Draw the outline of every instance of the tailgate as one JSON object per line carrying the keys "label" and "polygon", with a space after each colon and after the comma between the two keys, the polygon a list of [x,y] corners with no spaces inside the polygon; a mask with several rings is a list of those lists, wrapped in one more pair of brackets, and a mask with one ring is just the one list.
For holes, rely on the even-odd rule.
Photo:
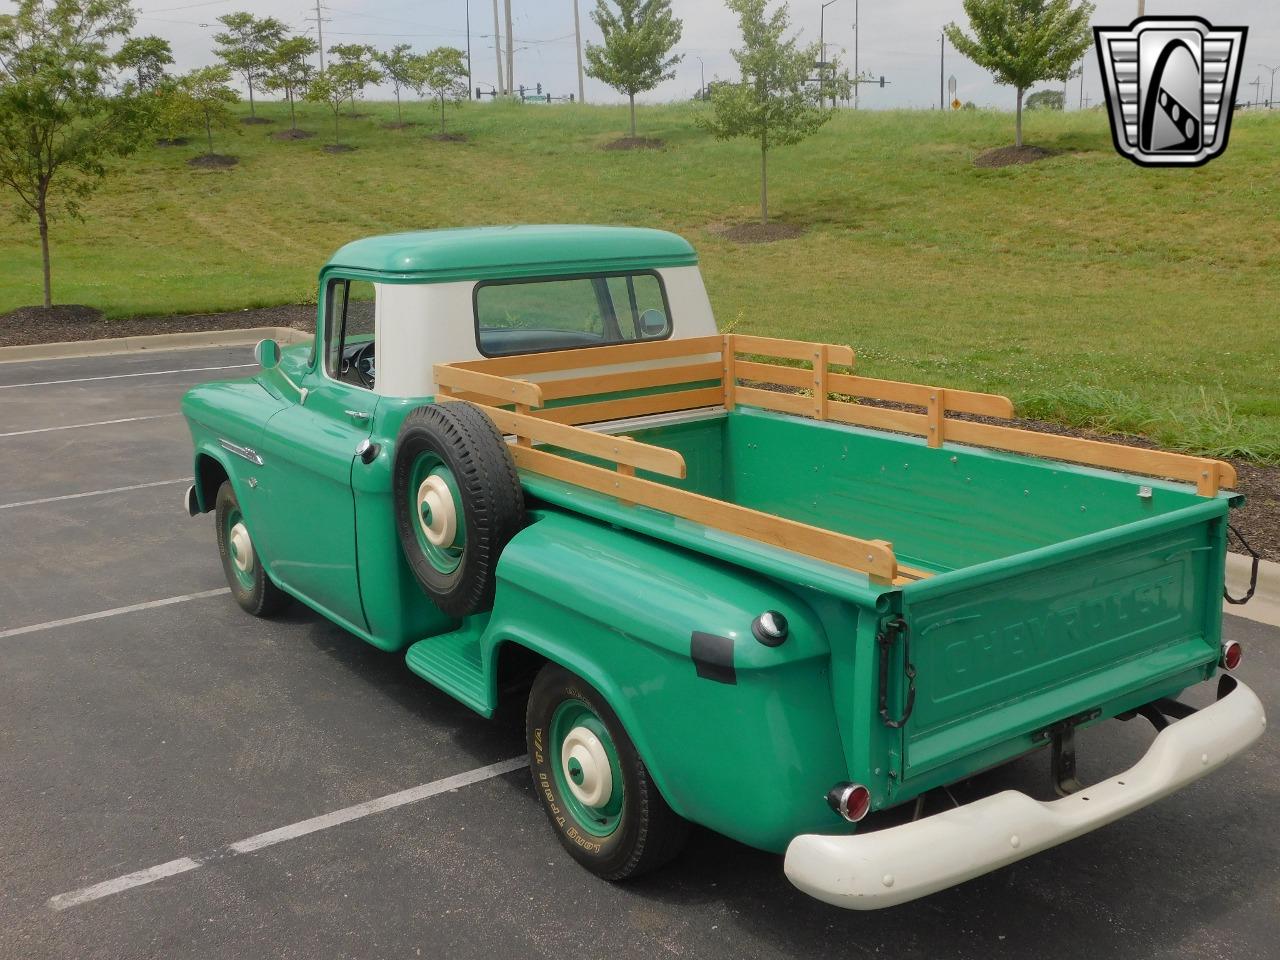
{"label": "tailgate", "polygon": [[[1209,501],[1175,514],[1067,544],[948,575],[934,586],[923,582],[903,590],[903,615],[910,632],[910,657],[917,670],[915,707],[902,730],[900,777],[917,788],[949,782],[1029,750],[1040,743],[1031,734],[1059,720],[1100,708],[1104,717],[1178,691],[1212,673],[1220,642],[1226,503]],[[899,658],[890,675],[901,682]]]}

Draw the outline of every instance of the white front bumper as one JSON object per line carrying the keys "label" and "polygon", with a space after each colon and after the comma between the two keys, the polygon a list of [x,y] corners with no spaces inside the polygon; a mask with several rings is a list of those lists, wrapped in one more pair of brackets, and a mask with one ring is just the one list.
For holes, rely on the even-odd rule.
{"label": "white front bumper", "polygon": [[1235,689],[1211,705],[1161,730],[1142,759],[1123,773],[1056,801],[1040,802],[1018,791],[1007,791],[908,824],[854,836],[799,835],[787,846],[784,868],[787,878],[804,892],[838,907],[867,910],[895,905],[947,888],[1081,835],[1162,798],[1220,766],[1253,743],[1264,731],[1266,720],[1260,700],[1248,687],[1238,681]]}

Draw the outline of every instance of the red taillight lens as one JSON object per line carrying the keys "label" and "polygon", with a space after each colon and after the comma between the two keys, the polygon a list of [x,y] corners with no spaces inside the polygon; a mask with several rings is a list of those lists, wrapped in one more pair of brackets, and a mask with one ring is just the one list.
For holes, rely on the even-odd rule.
{"label": "red taillight lens", "polygon": [[864,786],[847,782],[838,784],[829,792],[827,799],[833,810],[849,822],[859,822],[869,813],[871,805],[871,796],[869,790]]}
{"label": "red taillight lens", "polygon": [[1221,648],[1220,665],[1228,670],[1233,670],[1238,667],[1242,659],[1243,650],[1241,645],[1237,641],[1230,640],[1223,643]]}

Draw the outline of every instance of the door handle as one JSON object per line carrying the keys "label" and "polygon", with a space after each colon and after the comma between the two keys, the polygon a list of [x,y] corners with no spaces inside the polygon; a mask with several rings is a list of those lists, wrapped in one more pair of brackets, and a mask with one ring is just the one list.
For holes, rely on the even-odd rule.
{"label": "door handle", "polygon": [[353,419],[361,421],[368,421],[371,415],[367,412],[358,410],[348,409],[343,412]]}

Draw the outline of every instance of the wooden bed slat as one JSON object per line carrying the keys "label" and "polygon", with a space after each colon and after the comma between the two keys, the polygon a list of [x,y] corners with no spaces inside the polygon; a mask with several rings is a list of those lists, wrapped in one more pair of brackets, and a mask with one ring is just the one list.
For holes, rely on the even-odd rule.
{"label": "wooden bed slat", "polygon": [[890,545],[882,541],[869,541],[836,533],[729,503],[585,464],[536,449],[518,447],[511,450],[517,467],[722,530],[729,533],[818,559],[866,574],[878,583],[891,584],[898,578],[896,561]]}
{"label": "wooden bed slat", "polygon": [[483,371],[500,376],[572,370],[676,357],[693,357],[704,354],[719,354],[724,342],[720,335],[690,338],[632,342],[596,347],[589,347],[459,362],[451,365],[458,368]]}
{"label": "wooden bed slat", "polygon": [[544,400],[552,400],[593,395],[659,386],[665,386],[704,381],[720,381],[722,377],[722,363],[718,360],[713,361],[572,378],[540,381],[538,385],[541,389]]}
{"label": "wooden bed slat", "polygon": [[764,356],[778,357],[813,362],[819,347],[826,346],[828,351],[827,362],[851,367],[855,361],[855,354],[852,348],[846,345],[820,344],[803,341],[739,334],[730,334],[731,348],[736,354],[747,353]]}
{"label": "wooden bed slat", "polygon": [[493,375],[489,373],[465,369],[445,364],[437,364],[434,369],[436,383],[450,389],[487,396],[500,403],[520,403],[539,408],[543,402],[541,387],[528,381]]}
{"label": "wooden bed slat", "polygon": [[662,413],[674,412],[702,407],[718,406],[722,403],[723,391],[721,386],[660,393],[620,399],[569,405],[538,410],[533,414],[538,418],[565,424],[582,424]]}

